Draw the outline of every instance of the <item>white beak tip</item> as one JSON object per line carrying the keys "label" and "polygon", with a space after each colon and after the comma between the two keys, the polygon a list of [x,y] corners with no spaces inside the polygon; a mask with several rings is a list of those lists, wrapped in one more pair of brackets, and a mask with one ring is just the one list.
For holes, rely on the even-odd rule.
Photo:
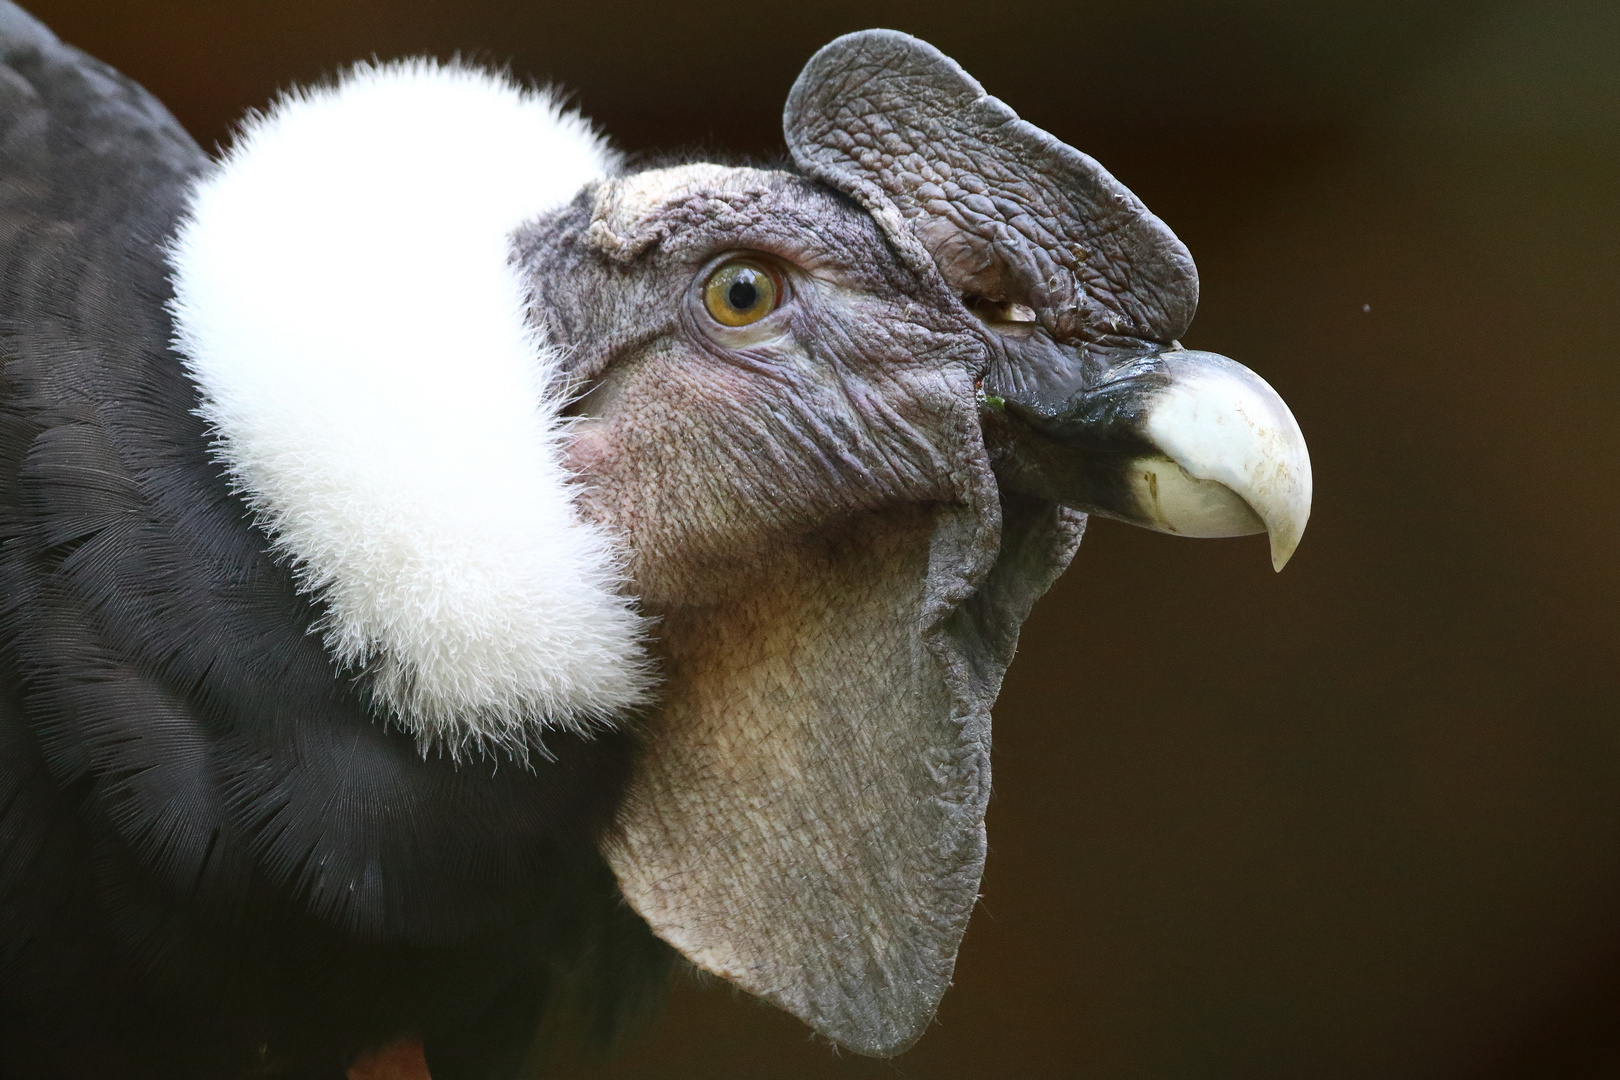
{"label": "white beak tip", "polygon": [[[1310,509],[1308,489],[1308,464],[1306,464],[1304,502],[1291,505],[1265,507],[1272,512],[1273,520],[1267,522],[1271,556],[1274,571],[1280,573],[1290,560],[1301,542],[1308,520]],[[1277,515],[1275,511],[1284,509],[1292,512],[1283,515]],[[1276,516],[1282,516],[1282,521],[1275,520]]]}
{"label": "white beak tip", "polygon": [[1274,572],[1280,573],[1290,560],[1297,547],[1300,538],[1299,534],[1286,538],[1280,534],[1273,533],[1270,537],[1271,560],[1274,568]]}

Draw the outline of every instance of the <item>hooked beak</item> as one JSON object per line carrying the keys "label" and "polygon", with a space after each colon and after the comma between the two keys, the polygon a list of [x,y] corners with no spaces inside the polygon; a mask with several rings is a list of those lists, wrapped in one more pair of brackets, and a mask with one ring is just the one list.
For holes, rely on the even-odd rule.
{"label": "hooked beak", "polygon": [[1299,543],[1311,510],[1312,478],[1308,452],[1300,428],[1282,398],[1258,375],[1232,360],[1213,353],[1173,348],[1129,359],[1054,410],[1008,398],[987,397],[986,432],[1002,487],[1157,531],[1192,537],[1221,537],[1268,532],[1274,569],[1281,571]]}

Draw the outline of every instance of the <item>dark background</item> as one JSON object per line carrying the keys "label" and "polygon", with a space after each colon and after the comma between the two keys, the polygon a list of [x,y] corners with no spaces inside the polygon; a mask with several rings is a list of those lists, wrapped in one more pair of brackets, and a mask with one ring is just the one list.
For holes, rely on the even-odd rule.
{"label": "dark background", "polygon": [[837,1055],[793,1020],[715,985],[683,984],[661,1024],[612,1065],[559,1061],[564,1072],[593,1077],[1539,1078],[1620,1076],[1620,707],[1617,698],[1620,377],[1613,352],[1620,287],[1620,5],[1363,0],[1089,3],[514,3],[508,0],[180,3],[38,0],[31,7],[61,35],[134,76],[167,102],[206,146],[227,139],[230,121],[280,88],[365,56],[463,52],[569,88],[626,150],[706,142],[743,151],[776,151],[784,94],[807,56],[839,32],[882,24],[925,36],[1034,122],[1098,157],[1180,233],[1202,268],[1203,308],[1187,344],[1231,354],[1270,379],[1298,415],[1315,460],[1316,512],[1293,564],[1273,576],[1262,539],[1189,542],[1096,521],[1072,570],[1035,612],[997,712],[996,780],[984,897],[935,1028],[893,1064]]}

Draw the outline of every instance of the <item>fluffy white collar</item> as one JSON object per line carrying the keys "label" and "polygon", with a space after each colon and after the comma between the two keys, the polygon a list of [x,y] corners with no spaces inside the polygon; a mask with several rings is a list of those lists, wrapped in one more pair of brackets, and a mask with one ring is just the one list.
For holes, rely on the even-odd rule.
{"label": "fluffy white collar", "polygon": [[502,78],[466,68],[414,61],[353,69],[336,87],[294,92],[247,123],[230,152],[198,186],[170,253],[176,340],[214,431],[217,456],[306,590],[325,600],[325,646],[344,666],[365,671],[392,720],[415,733],[424,749],[520,748],[548,727],[585,728],[642,701],[648,686],[639,619],[622,593],[614,541],[576,516],[562,459],[564,385],[556,352],[525,315],[528,298],[510,257],[510,236],[518,224],[565,203],[586,183],[612,171],[614,157],[585,121],[544,94],[521,91]]}

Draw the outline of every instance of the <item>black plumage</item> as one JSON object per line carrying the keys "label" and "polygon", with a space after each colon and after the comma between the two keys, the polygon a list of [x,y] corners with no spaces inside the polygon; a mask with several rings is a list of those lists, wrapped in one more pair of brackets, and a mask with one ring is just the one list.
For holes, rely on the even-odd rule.
{"label": "black plumage", "polygon": [[621,904],[593,844],[627,772],[628,737],[554,735],[527,768],[420,755],[412,738],[375,721],[359,684],[336,669],[309,628],[319,616],[211,461],[194,389],[171,347],[163,248],[206,157],[163,107],[132,81],[58,40],[12,4],[0,13],[0,617],[0,1009],[0,1076],[339,1076],[355,1051],[407,1034],[422,1036],[436,1078],[500,1075],[526,1051],[541,1009],[565,987],[607,1027],[658,985],[665,951]]}

